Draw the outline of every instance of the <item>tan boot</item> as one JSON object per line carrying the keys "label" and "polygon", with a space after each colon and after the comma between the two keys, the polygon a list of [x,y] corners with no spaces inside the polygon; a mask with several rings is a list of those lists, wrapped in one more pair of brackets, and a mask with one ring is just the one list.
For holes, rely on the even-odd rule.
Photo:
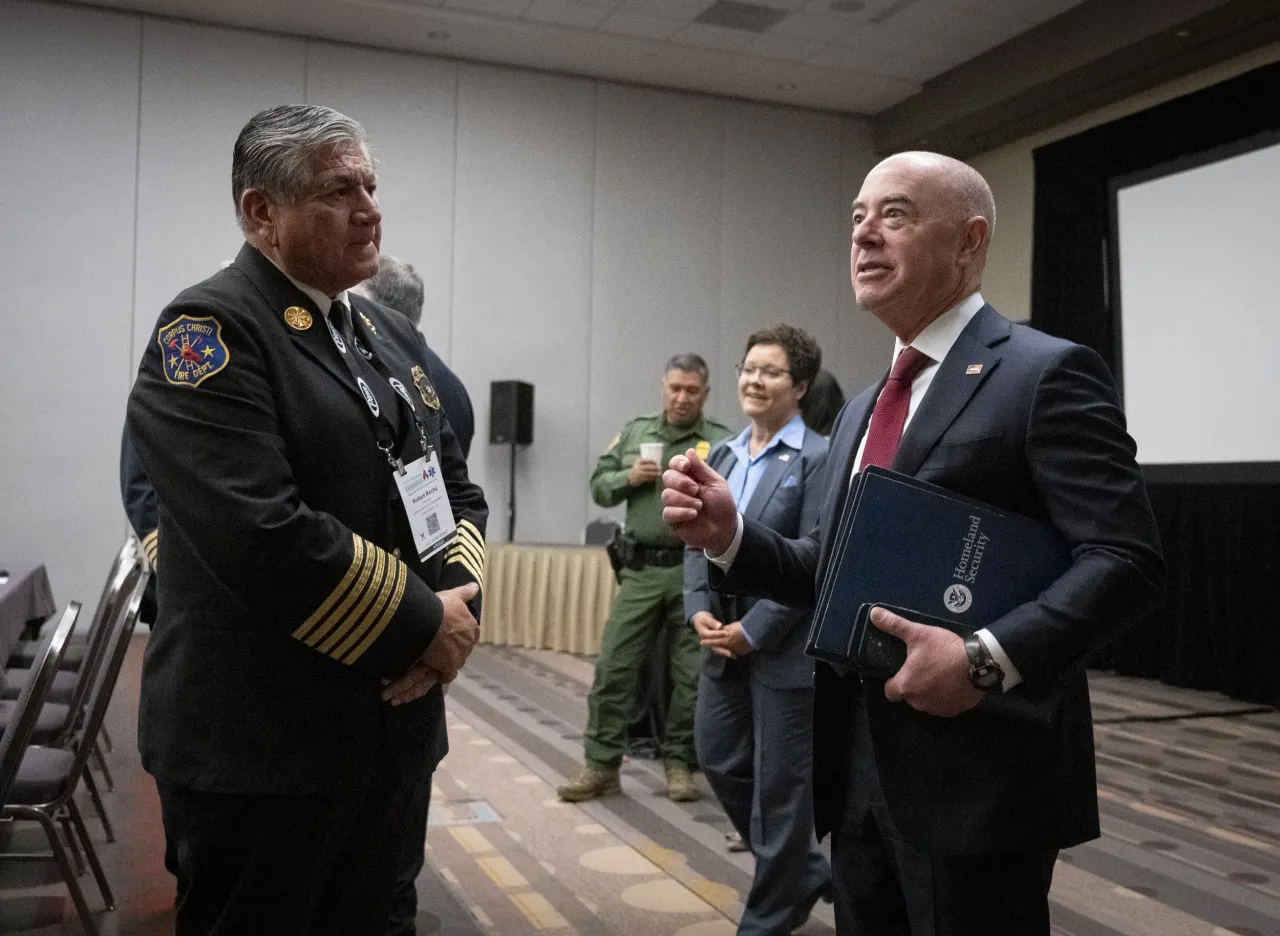
{"label": "tan boot", "polygon": [[692,802],[701,798],[701,794],[694,782],[692,774],[686,765],[676,762],[666,762],[665,767],[668,799],[678,802]]}
{"label": "tan boot", "polygon": [[590,800],[600,796],[621,793],[618,768],[595,767],[587,765],[567,783],[557,788],[557,793],[561,800],[568,802],[580,802]]}

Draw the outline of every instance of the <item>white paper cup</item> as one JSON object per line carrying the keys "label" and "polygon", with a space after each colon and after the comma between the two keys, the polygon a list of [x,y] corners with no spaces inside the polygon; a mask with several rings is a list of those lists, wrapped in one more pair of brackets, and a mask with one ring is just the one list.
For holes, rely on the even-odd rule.
{"label": "white paper cup", "polygon": [[664,445],[660,442],[646,442],[639,445],[640,458],[661,464]]}

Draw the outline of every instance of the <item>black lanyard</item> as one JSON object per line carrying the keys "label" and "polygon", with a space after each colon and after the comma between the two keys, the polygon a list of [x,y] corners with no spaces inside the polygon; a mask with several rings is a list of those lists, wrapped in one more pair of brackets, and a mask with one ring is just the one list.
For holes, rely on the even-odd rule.
{"label": "black lanyard", "polygon": [[353,342],[357,347],[348,350],[346,341],[333,325],[331,315],[335,310],[348,311],[342,303],[335,300],[330,305],[330,315],[325,318],[332,340],[365,402],[373,423],[378,446],[394,470],[403,475],[405,471],[402,460],[396,456],[397,435],[390,417],[383,409],[371,385],[361,373],[362,365],[379,374],[391,387],[396,395],[408,408],[409,422],[417,427],[424,457],[430,458],[433,450],[428,440],[425,424],[419,417],[416,407],[402,382],[390,374],[384,364],[370,350],[364,351],[365,345],[371,346],[367,335],[357,334],[357,330],[363,333],[363,326],[357,324],[354,309],[350,310]]}

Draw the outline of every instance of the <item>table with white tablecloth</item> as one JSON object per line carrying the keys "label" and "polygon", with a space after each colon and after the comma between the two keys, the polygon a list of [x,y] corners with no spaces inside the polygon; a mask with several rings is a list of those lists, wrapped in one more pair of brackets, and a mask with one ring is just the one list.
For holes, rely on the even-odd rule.
{"label": "table with white tablecloth", "polygon": [[617,585],[604,548],[595,547],[509,543],[489,547],[487,551],[480,638],[485,643],[586,654],[598,654],[603,628]]}
{"label": "table with white tablecloth", "polygon": [[25,562],[0,562],[0,666],[7,660],[29,624],[35,628],[57,610],[44,564]]}

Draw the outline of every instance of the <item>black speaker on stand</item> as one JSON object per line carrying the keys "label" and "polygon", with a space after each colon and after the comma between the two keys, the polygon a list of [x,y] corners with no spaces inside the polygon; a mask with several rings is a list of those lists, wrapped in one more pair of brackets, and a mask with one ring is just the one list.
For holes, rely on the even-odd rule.
{"label": "black speaker on stand", "polygon": [[517,380],[491,381],[490,412],[490,445],[510,444],[508,542],[514,541],[516,510],[516,486],[515,471],[517,447],[530,445],[533,440],[533,402],[534,388],[532,384]]}

